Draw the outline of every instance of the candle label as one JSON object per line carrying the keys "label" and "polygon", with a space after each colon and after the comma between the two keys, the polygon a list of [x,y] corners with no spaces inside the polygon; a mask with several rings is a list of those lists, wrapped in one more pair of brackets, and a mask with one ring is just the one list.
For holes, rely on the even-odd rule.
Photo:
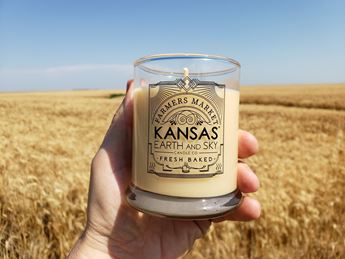
{"label": "candle label", "polygon": [[223,174],[224,156],[224,150],[223,146],[224,138],[224,123],[225,85],[210,81],[200,81],[197,79],[191,79],[187,76],[182,79],[178,79],[174,81],[163,81],[149,85],[149,97],[148,148],[148,162],[147,160],[148,173],[152,173],[162,177],[191,178],[211,177],[217,174]]}

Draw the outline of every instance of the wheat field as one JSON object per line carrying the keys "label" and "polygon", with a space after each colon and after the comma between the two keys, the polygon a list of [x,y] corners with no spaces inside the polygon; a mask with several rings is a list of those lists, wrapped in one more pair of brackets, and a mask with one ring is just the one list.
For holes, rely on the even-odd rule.
{"label": "wheat field", "polygon": [[[185,258],[345,258],[345,84],[312,86],[300,85],[280,87],[243,87],[241,91],[240,127],[253,133],[260,142],[260,153],[247,161],[261,179],[261,189],[254,195],[262,204],[262,216],[258,221],[248,223],[230,222],[214,224],[206,237],[196,242],[193,249]],[[0,93],[0,258],[64,258],[79,235],[85,222],[85,216],[90,162],[100,144],[115,111],[123,97],[109,98],[115,91],[73,91],[67,92],[33,93]]]}

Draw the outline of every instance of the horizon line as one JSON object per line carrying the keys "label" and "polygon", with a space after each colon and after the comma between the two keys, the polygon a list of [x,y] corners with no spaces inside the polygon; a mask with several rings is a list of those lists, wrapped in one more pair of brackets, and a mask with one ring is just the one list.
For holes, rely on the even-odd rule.
{"label": "horizon line", "polygon": [[[0,94],[13,93],[44,93],[63,92],[84,91],[113,91],[111,90],[118,91],[125,91],[127,87],[119,88],[111,88],[105,87],[103,88],[77,88],[63,89],[31,90],[16,90],[10,91],[12,90],[6,91],[0,90]],[[271,87],[269,88],[289,87],[300,86],[317,87],[329,85],[335,86],[336,85],[344,85],[345,87],[345,82],[327,82],[325,83],[264,83],[250,84],[246,84],[240,85],[240,90],[241,88],[252,87]]]}

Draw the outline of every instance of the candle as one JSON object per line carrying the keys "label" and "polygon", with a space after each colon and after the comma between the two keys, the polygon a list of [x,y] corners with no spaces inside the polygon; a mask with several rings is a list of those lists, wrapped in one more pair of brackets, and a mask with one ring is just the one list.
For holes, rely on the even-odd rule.
{"label": "candle", "polygon": [[[163,80],[134,88],[134,104],[132,185],[128,201],[133,206],[142,211],[165,216],[193,218],[210,217],[227,211],[216,206],[210,211],[197,214],[203,201],[211,200],[216,202],[218,197],[222,197],[221,201],[235,199],[239,203],[239,198],[237,189],[237,143],[239,91],[228,87],[224,84],[192,77],[188,68],[184,66],[182,76],[172,80]],[[184,198],[191,207],[184,207],[185,213],[181,211],[181,202]],[[136,194],[135,200],[131,199],[136,190],[140,190]],[[169,198],[172,205],[168,208]],[[141,198],[141,204],[137,203]]]}

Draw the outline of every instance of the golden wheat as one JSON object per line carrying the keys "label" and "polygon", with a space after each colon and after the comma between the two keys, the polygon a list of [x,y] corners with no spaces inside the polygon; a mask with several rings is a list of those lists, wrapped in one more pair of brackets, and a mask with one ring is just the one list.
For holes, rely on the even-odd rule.
{"label": "golden wheat", "polygon": [[[261,218],[255,222],[245,223],[231,222],[215,224],[205,238],[196,242],[195,247],[185,258],[345,258],[345,252],[345,202],[345,85],[329,86],[324,85],[315,87],[257,88],[243,88],[241,99],[240,127],[254,133],[259,140],[261,148],[259,154],[248,161],[261,180],[261,188],[255,196],[261,201],[263,209]],[[0,94],[0,212],[0,258],[64,258],[79,235],[84,225],[90,162],[98,147],[121,98],[109,99],[110,91],[76,91],[72,92],[16,94]]]}

